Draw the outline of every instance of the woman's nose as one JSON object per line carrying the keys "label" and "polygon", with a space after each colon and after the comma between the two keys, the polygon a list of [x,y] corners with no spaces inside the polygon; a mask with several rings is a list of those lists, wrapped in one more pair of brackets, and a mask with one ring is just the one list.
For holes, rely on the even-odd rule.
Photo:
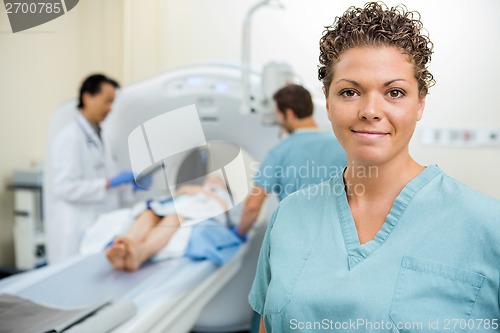
{"label": "woman's nose", "polygon": [[366,94],[363,98],[358,112],[358,116],[360,120],[380,120],[382,117],[382,111],[381,106],[382,104],[376,96],[370,94]]}

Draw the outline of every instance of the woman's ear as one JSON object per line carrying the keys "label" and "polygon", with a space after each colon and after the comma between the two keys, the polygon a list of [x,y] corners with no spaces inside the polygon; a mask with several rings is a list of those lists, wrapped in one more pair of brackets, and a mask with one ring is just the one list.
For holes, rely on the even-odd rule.
{"label": "woman's ear", "polygon": [[425,97],[420,97],[419,99],[417,113],[417,121],[419,121],[422,117],[425,105],[425,101],[426,97],[424,96]]}

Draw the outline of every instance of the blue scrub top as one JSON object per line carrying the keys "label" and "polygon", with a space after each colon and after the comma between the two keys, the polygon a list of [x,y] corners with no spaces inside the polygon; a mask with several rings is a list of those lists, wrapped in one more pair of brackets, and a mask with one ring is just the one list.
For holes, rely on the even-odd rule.
{"label": "blue scrub top", "polygon": [[336,139],[331,131],[322,131],[314,129],[299,129],[293,133],[269,151],[254,178],[255,184],[269,192],[275,192],[281,201],[288,195],[298,190],[306,187],[312,184],[318,184],[332,177],[344,168],[347,164],[347,160],[344,149]]}
{"label": "blue scrub top", "polygon": [[483,195],[445,175],[436,165],[431,165],[405,186],[397,198],[381,229],[371,241],[361,245],[346,196],[342,172],[328,181],[290,195],[278,206],[268,227],[261,250],[255,279],[249,295],[249,301],[253,309],[263,316],[267,332],[440,332],[500,332],[500,293],[500,202]]}

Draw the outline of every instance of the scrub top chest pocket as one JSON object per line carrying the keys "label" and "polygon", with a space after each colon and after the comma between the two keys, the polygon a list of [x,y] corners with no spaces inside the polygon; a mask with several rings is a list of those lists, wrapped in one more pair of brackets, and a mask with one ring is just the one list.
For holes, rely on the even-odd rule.
{"label": "scrub top chest pocket", "polygon": [[[390,317],[400,333],[417,332],[444,332],[447,324],[454,320],[468,320],[471,314],[478,295],[485,278],[483,275],[429,260],[414,257],[404,256],[402,262],[391,306]],[[451,332],[466,332],[467,330],[459,325],[445,331]]]}

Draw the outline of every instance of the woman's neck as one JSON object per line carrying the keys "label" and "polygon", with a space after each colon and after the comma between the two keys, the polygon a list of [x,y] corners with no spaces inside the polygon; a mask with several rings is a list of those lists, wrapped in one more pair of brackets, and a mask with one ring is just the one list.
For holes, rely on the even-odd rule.
{"label": "woman's neck", "polygon": [[344,178],[346,187],[346,191],[349,201],[364,202],[375,202],[386,199],[393,201],[405,186],[425,168],[409,157],[408,158],[379,165],[363,165],[350,161],[350,162],[344,174]]}

